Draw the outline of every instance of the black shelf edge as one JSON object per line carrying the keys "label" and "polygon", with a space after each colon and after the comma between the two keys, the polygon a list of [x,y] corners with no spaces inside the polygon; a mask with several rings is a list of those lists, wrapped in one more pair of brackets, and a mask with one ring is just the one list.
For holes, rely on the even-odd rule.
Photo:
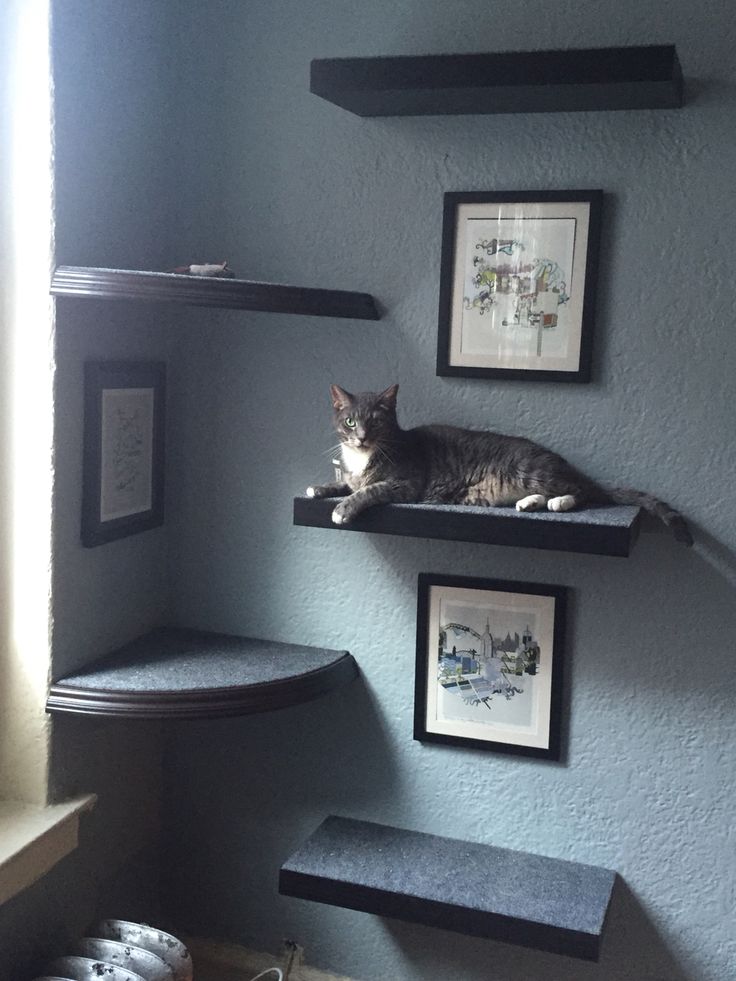
{"label": "black shelf edge", "polygon": [[280,868],[279,890],[281,894],[584,959],[597,961],[617,872],[598,867],[352,819],[330,816]]}
{"label": "black shelf edge", "polygon": [[557,550],[627,558],[638,536],[642,509],[632,506],[620,505],[561,513],[541,512],[519,512],[512,508],[486,508],[466,505],[390,504],[373,507],[349,525],[334,525],[331,516],[338,499],[330,498],[301,497],[294,498],[293,520],[295,525],[347,531],[366,532],[508,546]]}
{"label": "black shelf edge", "polygon": [[50,293],[54,296],[171,302],[199,306],[354,319],[379,320],[380,316],[374,298],[366,293],[293,286],[215,277],[202,277],[182,274],[60,265],[52,273]]}
{"label": "black shelf edge", "polygon": [[52,683],[45,708],[50,712],[138,718],[180,719],[238,716],[288,707],[315,699],[353,680],[359,674],[355,659],[347,652],[177,628],[160,628],[143,636],[76,673]]}
{"label": "black shelf edge", "polygon": [[674,44],[601,48],[412,56],[316,59],[311,62],[310,92],[360,116],[456,114],[490,114],[499,113],[679,108],[683,103],[683,77]]}

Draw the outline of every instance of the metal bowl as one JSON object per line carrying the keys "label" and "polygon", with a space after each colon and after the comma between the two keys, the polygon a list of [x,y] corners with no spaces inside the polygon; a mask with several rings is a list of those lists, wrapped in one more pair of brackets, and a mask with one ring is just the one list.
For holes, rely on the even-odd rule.
{"label": "metal bowl", "polygon": [[57,977],[65,981],[146,981],[141,975],[104,960],[82,956],[67,956],[58,958],[46,967],[51,974],[47,977]]}
{"label": "metal bowl", "polygon": [[134,945],[108,939],[85,937],[75,943],[75,953],[119,966],[142,977],[146,981],[173,981],[173,970],[156,954]]}
{"label": "metal bowl", "polygon": [[155,953],[165,961],[172,969],[175,981],[193,981],[193,968],[191,956],[185,945],[176,937],[152,926],[119,919],[105,919],[96,924],[93,930],[96,936],[128,943]]}
{"label": "metal bowl", "polygon": [[45,975],[33,979],[33,981],[74,981],[74,979],[68,978],[61,978],[57,976]]}

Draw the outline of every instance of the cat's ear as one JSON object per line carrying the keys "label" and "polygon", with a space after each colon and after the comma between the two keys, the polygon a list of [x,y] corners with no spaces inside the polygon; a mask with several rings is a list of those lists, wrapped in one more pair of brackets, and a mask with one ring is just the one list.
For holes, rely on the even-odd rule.
{"label": "cat's ear", "polygon": [[378,397],[376,401],[393,411],[396,407],[396,402],[399,386],[398,384],[394,384],[381,393]]}
{"label": "cat's ear", "polygon": [[334,409],[337,410],[341,410],[349,405],[353,400],[353,396],[345,390],[334,384],[330,386],[330,392]]}

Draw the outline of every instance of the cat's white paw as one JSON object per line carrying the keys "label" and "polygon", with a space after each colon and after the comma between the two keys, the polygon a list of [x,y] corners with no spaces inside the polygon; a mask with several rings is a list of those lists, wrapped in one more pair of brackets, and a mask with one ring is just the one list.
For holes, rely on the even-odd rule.
{"label": "cat's white paw", "polygon": [[346,520],[342,514],[336,509],[332,513],[332,520],[334,524],[338,525],[342,525]]}
{"label": "cat's white paw", "polygon": [[306,488],[306,496],[312,498],[316,497],[316,492],[314,486],[310,486]]}
{"label": "cat's white paw", "polygon": [[576,500],[574,496],[570,495],[562,495],[564,496],[552,497],[547,503],[548,510],[555,512],[562,512],[569,511],[575,508],[576,504]]}
{"label": "cat's white paw", "polygon": [[517,501],[515,505],[516,510],[521,511],[535,511],[543,509],[547,503],[546,499],[543,495],[537,494],[529,495]]}

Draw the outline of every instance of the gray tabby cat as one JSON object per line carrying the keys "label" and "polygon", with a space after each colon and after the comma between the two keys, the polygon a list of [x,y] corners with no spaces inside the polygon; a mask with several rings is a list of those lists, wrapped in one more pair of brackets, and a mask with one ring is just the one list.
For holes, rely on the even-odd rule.
{"label": "gray tabby cat", "polygon": [[345,480],[307,488],[308,497],[343,497],[331,513],[335,524],[347,524],[365,509],[378,503],[440,503],[492,506],[513,506],[520,511],[567,511],[581,507],[619,503],[639,505],[665,523],[679,541],[692,546],[692,538],[684,518],[664,502],[637,490],[605,489],[575,469],[560,456],[527,439],[442,425],[431,425],[402,430],[396,417],[397,384],[380,393],[351,394],[334,384],[330,388],[334,410],[334,425],[340,440]]}

